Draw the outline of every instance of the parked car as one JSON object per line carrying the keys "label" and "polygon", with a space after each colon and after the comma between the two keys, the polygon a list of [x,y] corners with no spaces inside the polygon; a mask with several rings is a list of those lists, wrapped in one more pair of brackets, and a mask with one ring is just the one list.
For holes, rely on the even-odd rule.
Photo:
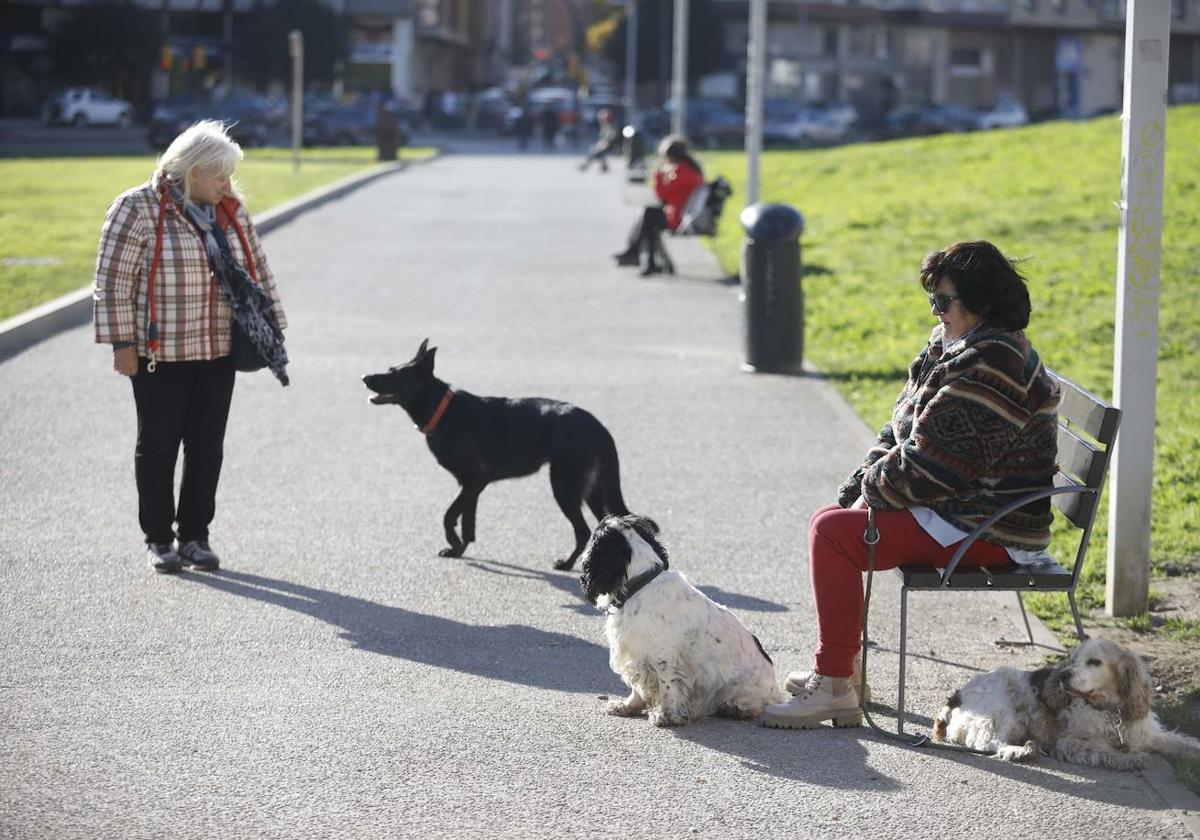
{"label": "parked car", "polygon": [[336,104],[316,108],[305,113],[303,124],[303,144],[307,146],[345,146],[371,144],[375,142],[375,137],[377,117],[375,108],[361,105],[348,105]]}
{"label": "parked car", "polygon": [[493,87],[476,94],[473,99],[474,119],[474,125],[476,129],[486,131],[500,131],[503,126],[506,114],[512,105],[511,98],[507,91],[499,87]]}
{"label": "parked car", "polygon": [[858,109],[850,102],[836,100],[828,103],[821,107],[821,111],[830,122],[841,127],[845,133],[849,133],[860,122],[860,115]]}
{"label": "parked car", "polygon": [[269,138],[269,116],[252,99],[230,98],[217,102],[211,102],[201,97],[181,96],[160,101],[153,107],[147,135],[150,146],[163,150],[184,130],[197,121],[205,119],[214,119],[225,123],[232,138],[243,147],[251,148],[265,145]]}
{"label": "parked car", "polygon": [[1001,100],[991,109],[980,113],[977,118],[977,124],[980,129],[1007,128],[1025,125],[1030,122],[1029,115],[1022,104],[1014,100]]}
{"label": "parked car", "polygon": [[70,88],[51,98],[43,105],[42,120],[46,125],[69,124],[81,127],[91,125],[115,125],[127,128],[133,121],[133,106],[127,101],[115,98],[95,88],[82,88]]}
{"label": "parked car", "polygon": [[911,104],[899,106],[885,115],[885,129],[889,136],[927,135],[948,132],[964,132],[977,128],[977,117],[975,113],[963,107],[950,103],[938,105],[915,105]]}
{"label": "parked car", "polygon": [[834,120],[825,111],[793,103],[779,104],[768,103],[765,109],[763,132],[764,142],[778,142],[792,144],[808,144],[831,143],[844,138],[848,130],[839,122]]}
{"label": "parked car", "polygon": [[[723,99],[708,97],[695,97],[687,99],[685,115],[685,133],[694,145],[713,147],[740,143],[744,137],[745,125],[745,115]],[[672,102],[667,102],[661,112],[646,117],[646,129],[660,136],[670,131],[674,108]]]}

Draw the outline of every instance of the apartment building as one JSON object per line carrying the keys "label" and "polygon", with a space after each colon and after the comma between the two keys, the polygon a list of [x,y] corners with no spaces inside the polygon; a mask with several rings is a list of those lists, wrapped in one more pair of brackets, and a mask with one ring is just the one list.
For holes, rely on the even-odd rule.
{"label": "apartment building", "polygon": [[[1085,116],[1121,108],[1125,0],[801,0],[776,0],[769,4],[767,74],[769,95],[814,102],[838,99],[853,102],[868,119],[877,119],[901,103],[952,103],[971,108],[987,107],[1008,96],[1020,100],[1033,115]],[[1172,101],[1200,101],[1200,0],[1171,0],[1170,93]],[[744,77],[748,3],[735,0],[713,0],[724,20],[728,59]]]}

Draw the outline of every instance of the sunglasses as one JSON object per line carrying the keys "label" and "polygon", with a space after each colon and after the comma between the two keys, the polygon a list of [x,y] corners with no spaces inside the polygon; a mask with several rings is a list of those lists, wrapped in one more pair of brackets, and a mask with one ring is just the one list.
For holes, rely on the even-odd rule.
{"label": "sunglasses", "polygon": [[947,314],[953,301],[958,300],[960,296],[941,294],[931,294],[928,299],[931,306],[940,314]]}

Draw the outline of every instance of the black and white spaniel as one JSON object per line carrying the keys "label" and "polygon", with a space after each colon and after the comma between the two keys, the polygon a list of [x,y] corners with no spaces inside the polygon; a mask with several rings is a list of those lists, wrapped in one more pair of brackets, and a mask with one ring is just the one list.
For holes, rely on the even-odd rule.
{"label": "black and white spaniel", "polygon": [[953,694],[937,717],[932,738],[991,752],[1008,761],[1035,761],[1042,751],[1063,761],[1122,770],[1143,769],[1149,752],[1200,758],[1200,740],[1165,729],[1151,710],[1152,684],[1143,662],[1136,654],[1105,639],[1088,639],[1060,664],[1028,673],[1005,667],[973,677],[963,688]]}
{"label": "black and white spaniel", "polygon": [[658,526],[649,518],[633,515],[605,517],[596,528],[584,550],[581,583],[589,600],[607,611],[606,633],[610,649],[610,666],[631,689],[624,700],[609,702],[608,714],[633,717],[645,710],[655,726],[681,725],[712,714],[737,718],[759,717],[765,704],[782,702],[772,662],[758,641],[726,607],[716,604],[677,571],[668,569],[668,555],[657,538]]}

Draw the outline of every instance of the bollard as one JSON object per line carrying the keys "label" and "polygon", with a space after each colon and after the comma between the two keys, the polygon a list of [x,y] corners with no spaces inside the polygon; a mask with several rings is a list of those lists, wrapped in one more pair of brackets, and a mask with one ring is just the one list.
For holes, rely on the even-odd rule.
{"label": "bollard", "polygon": [[646,179],[646,165],[645,160],[646,152],[644,136],[635,125],[625,125],[622,131],[622,135],[624,139],[624,152],[626,159],[627,181],[633,183],[644,183]]}
{"label": "bollard", "polygon": [[400,144],[400,131],[396,113],[384,103],[380,101],[376,114],[377,160],[382,161],[395,161],[397,157],[397,151]]}
{"label": "bollard", "polygon": [[799,238],[803,230],[803,217],[796,208],[783,204],[755,204],[745,208],[739,218],[747,237],[743,249],[741,265],[741,298],[744,315],[744,360],[742,367],[746,371],[797,374],[802,372],[804,318],[801,279],[801,258]]}

